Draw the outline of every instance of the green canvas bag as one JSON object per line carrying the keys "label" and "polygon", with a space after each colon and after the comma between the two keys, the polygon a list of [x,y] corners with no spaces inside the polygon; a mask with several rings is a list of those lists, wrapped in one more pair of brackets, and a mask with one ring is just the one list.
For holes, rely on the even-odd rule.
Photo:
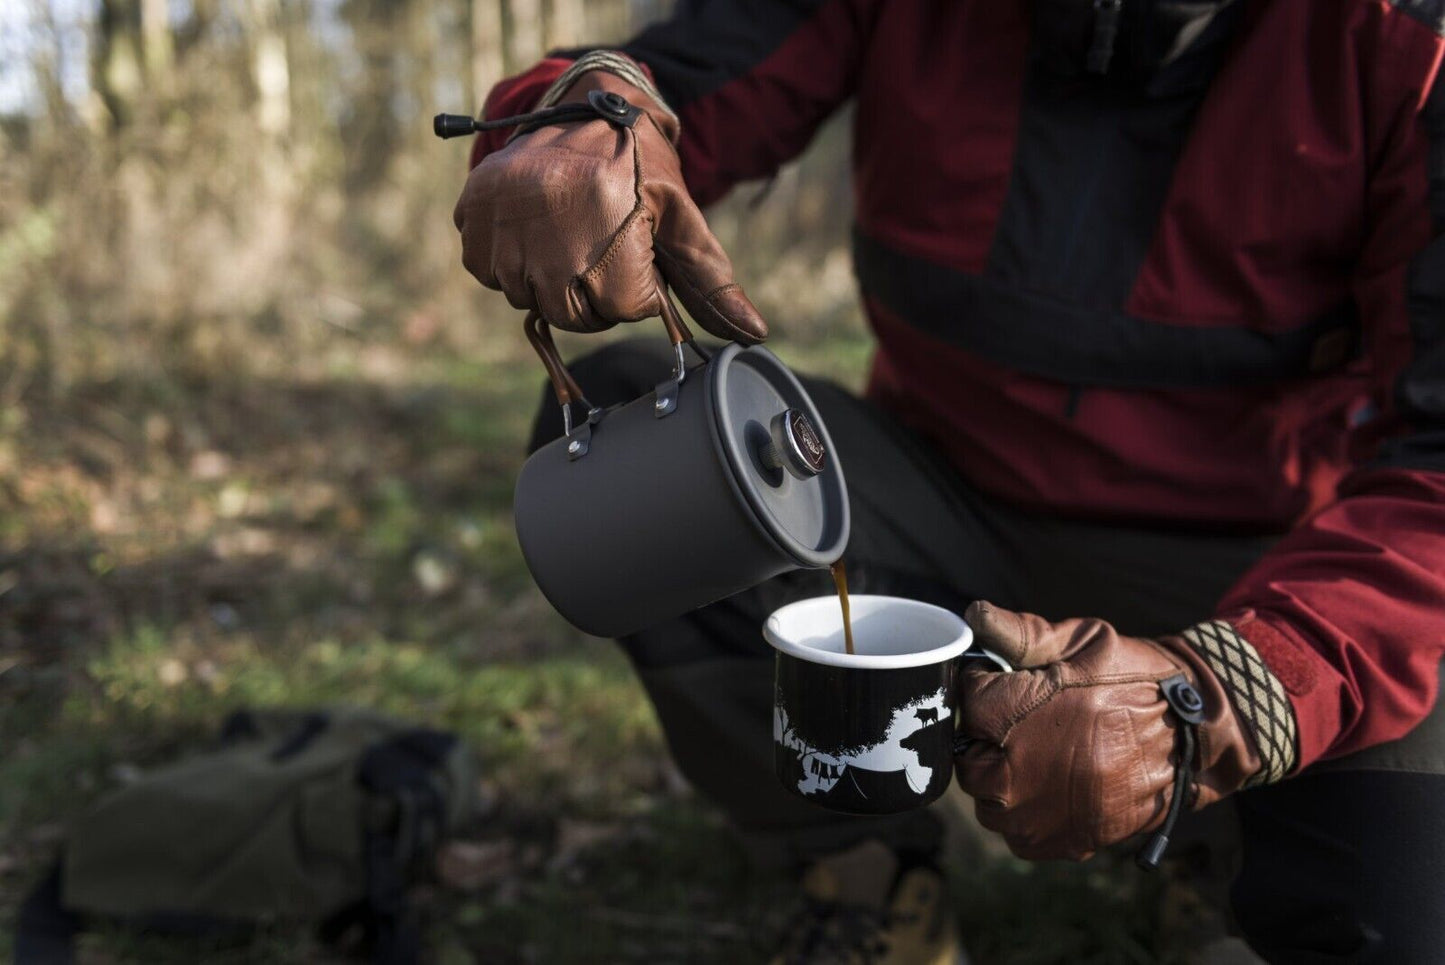
{"label": "green canvas bag", "polygon": [[70,829],[56,875],[23,908],[16,948],[20,964],[47,932],[58,937],[33,962],[63,961],[67,918],[71,937],[87,916],[105,916],[157,929],[199,930],[272,921],[362,921],[377,961],[414,961],[419,943],[406,915],[406,887],[444,838],[472,816],[475,808],[476,771],[469,751],[454,735],[407,724],[368,711],[348,709],[323,712],[242,710],[226,719],[217,749],[162,767],[105,798]]}

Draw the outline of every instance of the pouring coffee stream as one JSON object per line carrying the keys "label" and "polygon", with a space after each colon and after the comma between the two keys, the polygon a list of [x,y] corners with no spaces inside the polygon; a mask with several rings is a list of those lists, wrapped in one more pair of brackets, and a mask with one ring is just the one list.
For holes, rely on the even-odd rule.
{"label": "pouring coffee stream", "polygon": [[841,557],[830,566],[831,573],[840,602],[845,638],[845,646],[847,654],[855,655],[855,646],[851,621],[845,560]]}

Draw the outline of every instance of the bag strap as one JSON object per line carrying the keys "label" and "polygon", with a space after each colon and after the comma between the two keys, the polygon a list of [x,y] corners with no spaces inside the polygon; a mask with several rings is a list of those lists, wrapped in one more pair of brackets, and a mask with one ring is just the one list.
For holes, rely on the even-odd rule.
{"label": "bag strap", "polygon": [[370,748],[363,757],[358,774],[359,783],[370,792],[397,805],[387,819],[368,823],[363,846],[367,871],[368,936],[375,965],[415,965],[420,956],[421,936],[407,898],[407,865],[417,855],[428,853],[438,842],[446,824],[446,803],[433,777],[456,743],[456,736],[427,729],[406,731]]}
{"label": "bag strap", "polygon": [[330,722],[330,716],[324,713],[308,713],[301,718],[293,732],[271,752],[270,759],[273,763],[281,763],[305,750],[314,740],[326,730]]}
{"label": "bag strap", "polygon": [[14,950],[14,965],[70,965],[74,962],[76,937],[84,925],[80,916],[65,909],[61,903],[61,863],[58,859],[44,877],[30,893],[21,907],[17,917]]}

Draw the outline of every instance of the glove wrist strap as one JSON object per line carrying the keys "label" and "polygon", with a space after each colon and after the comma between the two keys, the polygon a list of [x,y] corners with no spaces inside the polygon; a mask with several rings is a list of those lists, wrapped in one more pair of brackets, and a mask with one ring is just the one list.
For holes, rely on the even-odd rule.
{"label": "glove wrist strap", "polygon": [[660,111],[678,125],[677,114],[670,108],[651,79],[636,61],[621,52],[606,50],[595,50],[584,54],[574,61],[552,84],[538,102],[537,109],[554,106],[570,89],[582,75],[591,71],[601,71],[615,75],[638,89],[654,102]]}

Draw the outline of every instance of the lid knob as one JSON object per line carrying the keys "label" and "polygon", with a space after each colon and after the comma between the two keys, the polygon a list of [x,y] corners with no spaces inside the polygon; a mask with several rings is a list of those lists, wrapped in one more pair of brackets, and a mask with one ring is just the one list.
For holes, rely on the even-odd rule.
{"label": "lid knob", "polygon": [[763,446],[759,453],[760,460],[769,468],[786,470],[799,479],[807,479],[819,474],[825,466],[826,451],[816,431],[804,413],[796,408],[788,408],[773,418],[770,427],[770,441]]}

